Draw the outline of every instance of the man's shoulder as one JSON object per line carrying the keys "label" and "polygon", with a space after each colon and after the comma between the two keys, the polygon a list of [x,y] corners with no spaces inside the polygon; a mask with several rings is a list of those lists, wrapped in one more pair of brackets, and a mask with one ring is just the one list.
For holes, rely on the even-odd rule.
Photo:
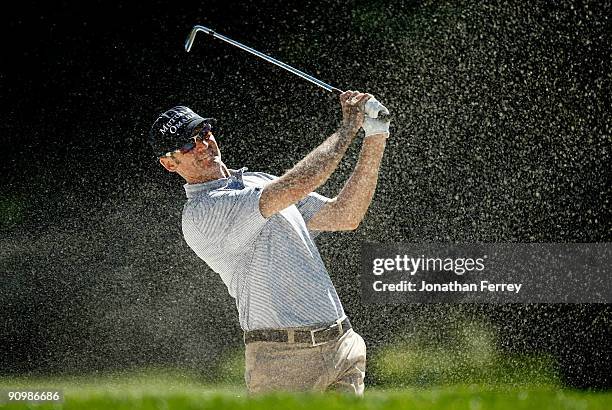
{"label": "man's shoulder", "polygon": [[183,210],[183,218],[191,216],[192,218],[194,217],[214,210],[215,206],[219,201],[220,196],[222,196],[224,192],[211,191],[207,192],[204,192],[194,197],[190,198],[184,203]]}
{"label": "man's shoulder", "polygon": [[196,231],[200,234],[203,234],[202,227],[213,225],[224,219],[230,207],[227,202],[220,200],[220,196],[210,192],[190,199],[184,204],[182,214],[182,221],[183,231],[188,230],[193,230],[194,227],[197,227]]}
{"label": "man's shoulder", "polygon": [[183,206],[183,218],[187,217],[196,218],[201,218],[206,215],[213,216],[227,213],[228,210],[232,208],[237,204],[254,199],[253,191],[259,190],[258,186],[263,185],[255,181],[246,182],[244,189],[237,189],[221,188],[205,192],[188,199]]}

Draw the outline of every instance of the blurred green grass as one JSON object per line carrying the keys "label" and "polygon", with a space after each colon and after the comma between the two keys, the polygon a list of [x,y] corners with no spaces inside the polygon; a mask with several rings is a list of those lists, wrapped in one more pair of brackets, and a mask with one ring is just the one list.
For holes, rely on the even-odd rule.
{"label": "blurred green grass", "polygon": [[361,409],[470,409],[608,409],[612,400],[612,393],[583,392],[541,387],[537,388],[520,387],[493,388],[479,385],[430,388],[383,389],[379,388],[368,388],[363,399],[336,393],[314,394],[295,394],[281,393],[257,396],[248,396],[244,388],[230,385],[218,386],[202,383],[197,377],[179,372],[153,372],[149,371],[130,374],[110,374],[101,376],[43,379],[0,379],[0,389],[55,388],[64,390],[65,399],[63,404],[52,403],[36,404],[18,403],[2,404],[0,407],[8,409],[127,409],[142,410],[165,409],[185,410],[190,409],[314,409],[318,410]]}
{"label": "blurred green grass", "polygon": [[561,385],[555,360],[551,356],[544,354],[526,354],[503,352],[498,347],[498,335],[490,326],[484,323],[454,319],[455,325],[434,327],[416,326],[419,330],[383,347],[370,362],[369,370],[378,384],[390,387],[400,387],[411,386],[422,387],[445,386],[460,384],[474,384],[494,386],[506,386],[557,387]]}

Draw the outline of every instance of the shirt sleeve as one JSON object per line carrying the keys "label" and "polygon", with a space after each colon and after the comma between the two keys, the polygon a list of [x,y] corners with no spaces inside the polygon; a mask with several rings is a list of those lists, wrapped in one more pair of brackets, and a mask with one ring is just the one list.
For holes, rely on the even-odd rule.
{"label": "shirt sleeve", "polygon": [[312,192],[306,197],[299,201],[296,205],[302,216],[305,222],[307,222],[314,217],[314,215],[322,209],[331,199],[315,192]]}

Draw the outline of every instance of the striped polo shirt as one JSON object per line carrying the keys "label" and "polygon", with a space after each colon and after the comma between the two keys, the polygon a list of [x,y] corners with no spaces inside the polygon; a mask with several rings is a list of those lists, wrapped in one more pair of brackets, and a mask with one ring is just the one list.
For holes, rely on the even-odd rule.
{"label": "striped polo shirt", "polygon": [[266,219],[260,214],[259,201],[263,187],[276,177],[262,172],[246,172],[246,168],[232,172],[230,177],[199,184],[185,184],[187,200],[183,210],[182,227],[185,240],[195,253],[214,271],[220,275],[230,294],[236,301],[241,328],[245,330],[298,327],[330,323],[344,316],[343,308],[313,239],[317,232],[307,230],[306,224],[330,199],[316,193],[312,193],[294,205],[288,207]]}

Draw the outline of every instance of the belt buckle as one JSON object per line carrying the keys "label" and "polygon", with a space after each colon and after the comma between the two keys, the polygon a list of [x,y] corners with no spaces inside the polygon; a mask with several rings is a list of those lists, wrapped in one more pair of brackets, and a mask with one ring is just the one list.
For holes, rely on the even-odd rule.
{"label": "belt buckle", "polygon": [[342,319],[338,319],[333,325],[316,329],[310,330],[312,345],[312,347],[323,345],[329,342],[329,340],[324,342],[317,343],[315,337],[315,333],[321,331],[327,330],[331,330],[337,327],[339,331],[339,336],[343,335]]}
{"label": "belt buckle", "polygon": [[321,331],[326,330],[329,328],[327,327],[323,327],[321,328],[310,330],[311,339],[312,343],[312,347],[315,347],[323,345],[327,343],[327,342],[328,341],[324,342],[317,343],[315,337],[315,333]]}

